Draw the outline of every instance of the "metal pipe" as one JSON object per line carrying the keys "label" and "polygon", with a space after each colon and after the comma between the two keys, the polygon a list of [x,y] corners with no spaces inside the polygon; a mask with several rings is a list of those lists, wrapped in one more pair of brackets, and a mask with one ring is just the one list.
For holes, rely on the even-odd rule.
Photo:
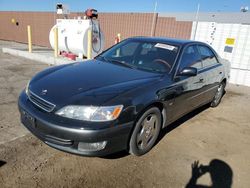
{"label": "metal pipe", "polygon": [[31,29],[30,25],[27,26],[28,40],[28,49],[31,54],[32,52],[32,42],[31,33]]}

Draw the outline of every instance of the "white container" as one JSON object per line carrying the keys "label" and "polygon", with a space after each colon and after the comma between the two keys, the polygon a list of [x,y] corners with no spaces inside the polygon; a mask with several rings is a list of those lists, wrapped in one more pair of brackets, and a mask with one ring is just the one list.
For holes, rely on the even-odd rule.
{"label": "white container", "polygon": [[[222,58],[224,58],[231,62],[231,66],[230,83],[243,85],[250,86],[250,25],[246,24],[223,23],[207,22],[199,22],[198,25],[195,40],[206,42],[214,48]],[[232,43],[227,43],[227,39],[232,39],[235,41]],[[193,37],[195,30],[195,21],[193,24]],[[231,51],[227,51],[226,48],[231,48]]]}
{"label": "white container", "polygon": [[54,34],[53,30],[56,26],[58,29],[58,45],[59,51],[64,51],[73,53],[77,55],[80,54],[84,54],[82,55],[87,56],[88,36],[88,29],[92,29],[93,33],[92,34],[92,57],[94,57],[102,52],[104,47],[104,36],[102,32],[99,27],[99,24],[97,20],[92,20],[86,19],[88,20],[78,19],[57,19],[57,24],[54,26],[52,28],[49,35],[49,39],[51,47],[54,49]]}

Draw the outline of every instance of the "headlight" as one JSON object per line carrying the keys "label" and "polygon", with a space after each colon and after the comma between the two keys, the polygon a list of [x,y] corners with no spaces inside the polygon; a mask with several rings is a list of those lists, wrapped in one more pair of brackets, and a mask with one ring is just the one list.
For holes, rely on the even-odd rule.
{"label": "headlight", "polygon": [[29,88],[30,80],[29,80],[26,85],[25,89],[25,93],[28,94]]}
{"label": "headlight", "polygon": [[81,120],[88,121],[102,122],[106,121],[110,121],[114,120],[118,118],[123,108],[123,105],[111,106],[104,106],[100,107],[90,106],[86,106],[68,105],[70,106],[66,106],[56,112],[56,114],[64,117]]}

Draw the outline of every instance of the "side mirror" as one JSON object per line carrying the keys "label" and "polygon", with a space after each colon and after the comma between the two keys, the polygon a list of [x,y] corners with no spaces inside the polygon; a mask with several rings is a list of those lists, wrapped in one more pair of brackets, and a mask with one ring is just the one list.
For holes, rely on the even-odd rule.
{"label": "side mirror", "polygon": [[182,71],[177,75],[182,76],[196,76],[198,72],[197,68],[191,67],[186,67],[182,69]]}

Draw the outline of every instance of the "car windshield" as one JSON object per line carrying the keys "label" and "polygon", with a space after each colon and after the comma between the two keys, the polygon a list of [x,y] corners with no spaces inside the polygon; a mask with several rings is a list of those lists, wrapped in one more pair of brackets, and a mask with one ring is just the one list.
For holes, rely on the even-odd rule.
{"label": "car windshield", "polygon": [[130,40],[128,39],[114,46],[106,51],[100,55],[95,58],[100,59],[107,62],[112,63],[118,64],[124,66],[143,70],[152,72],[165,73],[169,73],[175,61],[178,51],[178,47],[176,46],[165,43],[151,42],[147,42],[139,40]]}

